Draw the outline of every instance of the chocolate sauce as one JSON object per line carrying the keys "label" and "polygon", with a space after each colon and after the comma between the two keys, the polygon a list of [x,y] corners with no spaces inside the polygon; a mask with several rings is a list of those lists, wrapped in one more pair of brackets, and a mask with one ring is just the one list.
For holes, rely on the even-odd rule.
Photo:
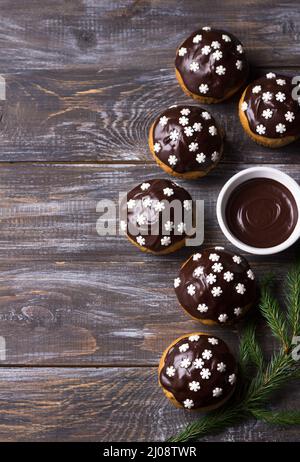
{"label": "chocolate sauce", "polygon": [[293,231],[296,225],[298,217],[298,208],[295,199],[290,191],[281,183],[269,178],[254,178],[243,183],[236,188],[229,197],[226,207],[225,213],[228,226],[232,234],[242,242],[251,246],[259,248],[269,248],[280,244],[287,240]]}

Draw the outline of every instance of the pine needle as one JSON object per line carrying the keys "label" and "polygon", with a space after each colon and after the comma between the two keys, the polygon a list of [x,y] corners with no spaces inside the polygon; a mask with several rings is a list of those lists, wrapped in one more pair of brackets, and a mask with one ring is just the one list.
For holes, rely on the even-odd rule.
{"label": "pine needle", "polygon": [[269,424],[285,426],[292,425],[300,425],[300,412],[291,410],[277,411],[273,411],[269,410],[259,409],[252,413],[257,420],[261,420]]}
{"label": "pine needle", "polygon": [[288,274],[286,280],[286,285],[287,289],[285,294],[286,298],[287,305],[288,311],[288,320],[291,331],[291,337],[300,335],[300,264],[294,266]]}

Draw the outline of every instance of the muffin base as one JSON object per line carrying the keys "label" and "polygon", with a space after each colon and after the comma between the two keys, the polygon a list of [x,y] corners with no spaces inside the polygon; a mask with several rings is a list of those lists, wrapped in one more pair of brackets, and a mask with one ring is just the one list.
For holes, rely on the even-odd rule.
{"label": "muffin base", "polygon": [[279,148],[287,145],[295,141],[300,138],[300,134],[297,136],[288,136],[281,138],[270,138],[260,135],[254,133],[251,129],[247,118],[244,112],[241,108],[248,86],[243,93],[240,99],[239,104],[239,118],[242,125],[245,131],[250,138],[258,144],[265,147],[274,148]]}
{"label": "muffin base", "polygon": [[[159,167],[167,173],[175,177],[190,180],[198,179],[203,177],[207,175],[210,171],[216,168],[223,156],[224,142],[222,142],[222,146],[220,152],[220,157],[217,162],[216,162],[207,169],[203,171],[194,171],[182,173],[176,172],[172,168],[168,166],[157,157],[154,151],[153,135],[154,125],[155,121],[150,128],[148,142],[151,154]],[[218,127],[221,132],[224,138],[224,131]]]}
{"label": "muffin base", "polygon": [[163,250],[158,252],[157,251],[153,251],[146,247],[140,245],[135,241],[127,235],[126,236],[131,243],[137,247],[142,251],[146,253],[150,253],[156,255],[166,255],[174,252],[180,249],[185,246],[185,238],[177,242],[177,243],[167,247]]}
{"label": "muffin base", "polygon": [[195,94],[188,89],[185,84],[179,71],[175,68],[176,77],[182,89],[185,93],[186,94],[196,100],[204,104],[215,104],[220,103],[230,98],[231,97],[243,87],[246,82],[248,75],[246,78],[239,86],[235,87],[228,92],[224,97],[219,99],[217,98],[202,96]]}
{"label": "muffin base", "polygon": [[[178,402],[172,393],[164,388],[160,381],[160,373],[163,367],[165,362],[165,358],[170,348],[182,339],[187,337],[187,335],[182,335],[176,339],[167,347],[163,353],[159,363],[158,370],[158,381],[159,385],[162,389],[165,395],[172,403],[175,407],[185,409],[182,403]],[[219,402],[214,405],[204,407],[192,408],[192,411],[204,412],[208,412],[216,409],[220,407],[226,403],[230,398],[234,392],[236,385],[234,385],[232,390],[223,400]],[[189,336],[194,335],[203,335],[208,336],[212,335],[207,333],[201,332],[196,332],[188,334]]]}

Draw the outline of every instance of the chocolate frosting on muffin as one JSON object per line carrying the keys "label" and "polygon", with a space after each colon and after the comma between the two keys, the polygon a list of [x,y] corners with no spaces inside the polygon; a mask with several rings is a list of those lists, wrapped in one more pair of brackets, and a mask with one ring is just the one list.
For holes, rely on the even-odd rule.
{"label": "chocolate frosting on muffin", "polygon": [[208,27],[204,27],[190,35],[181,45],[178,49],[175,61],[175,67],[179,72],[184,83],[187,89],[194,94],[217,99],[222,99],[239,88],[247,78],[248,72],[248,63],[241,42],[234,36],[230,33],[220,30],[212,29]]}
{"label": "chocolate frosting on muffin", "polygon": [[241,256],[225,250],[221,247],[206,249],[199,253],[192,255],[182,267],[178,276],[174,281],[175,292],[180,303],[190,315],[201,320],[212,320],[218,323],[223,324],[237,321],[244,313],[249,305],[256,301],[257,293],[256,284],[254,274],[249,265],[246,259]]}
{"label": "chocolate frosting on muffin", "polygon": [[203,408],[216,405],[222,401],[232,393],[236,384],[237,365],[234,357],[223,340],[214,336],[204,335],[200,333],[196,333],[182,338],[169,348],[165,357],[163,366],[160,372],[160,383],[166,390],[172,393],[176,400],[188,409],[192,409]]}
{"label": "chocolate frosting on muffin", "polygon": [[[192,222],[192,199],[190,195],[186,190],[170,180],[160,179],[153,180],[148,180],[137,186],[127,194],[127,223],[121,222],[121,228],[127,231],[128,237],[139,245],[155,252],[160,252],[186,238],[186,225]],[[180,209],[180,214],[174,212],[174,208],[170,207],[170,211],[169,216],[166,212],[170,203],[174,204],[173,200]]]}
{"label": "chocolate frosting on muffin", "polygon": [[215,120],[209,112],[196,106],[186,106],[173,106],[166,110],[158,117],[153,126],[153,148],[156,156],[166,165],[176,172],[181,173],[196,171],[201,171],[206,172],[216,165],[220,158],[222,153],[223,143],[223,135],[217,126]]}
{"label": "chocolate frosting on muffin", "polygon": [[292,77],[284,76],[270,72],[267,75],[256,80],[248,86],[244,98],[241,108],[247,118],[251,130],[256,134],[264,136],[268,138],[280,138],[290,136],[300,136],[300,107],[298,101],[293,99],[292,92],[295,86],[292,83]]}

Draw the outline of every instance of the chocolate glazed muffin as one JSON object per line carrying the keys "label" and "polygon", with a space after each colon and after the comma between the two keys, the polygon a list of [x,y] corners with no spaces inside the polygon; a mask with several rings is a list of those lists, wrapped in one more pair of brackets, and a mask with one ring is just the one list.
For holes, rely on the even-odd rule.
{"label": "chocolate glazed muffin", "polygon": [[[148,180],[138,185],[127,194],[127,203],[122,203],[122,209],[126,208],[127,222],[121,221],[120,226],[123,231],[126,231],[128,239],[142,251],[158,254],[167,254],[175,251],[185,245],[185,240],[187,236],[186,231],[187,227],[192,226],[193,210],[193,205],[191,196],[186,190],[170,180],[158,179]],[[170,207],[169,214],[167,213],[169,206],[175,201],[178,208],[175,212],[174,208]]]}
{"label": "chocolate glazed muffin", "polygon": [[212,410],[222,405],[230,398],[234,391],[237,377],[237,362],[224,341],[217,337],[204,333],[198,332],[179,337],[165,350],[160,361],[159,368],[159,383],[168,399],[177,407],[206,411]]}
{"label": "chocolate glazed muffin", "polygon": [[243,127],[248,135],[259,144],[267,147],[274,148],[280,147],[288,144],[294,141],[300,137],[300,106],[298,100],[293,98],[293,91],[295,86],[292,82],[292,77],[283,76],[270,72],[264,77],[257,79],[248,86],[241,97],[239,105],[239,116]]}
{"label": "chocolate glazed muffin", "polygon": [[178,47],[175,62],[176,76],[180,85],[186,94],[206,104],[221,102],[230,97],[240,89],[245,83],[248,75],[249,67],[242,44],[233,34],[220,30],[213,29],[209,27],[205,27],[193,33]]}
{"label": "chocolate glazed muffin", "polygon": [[191,256],[183,265],[180,270],[179,275],[174,281],[175,292],[180,303],[190,316],[204,324],[210,325],[215,324],[221,324],[221,325],[233,323],[243,317],[248,310],[257,300],[257,288],[254,274],[245,258],[237,254],[227,251],[222,247],[217,247],[204,250]]}
{"label": "chocolate glazed muffin", "polygon": [[196,106],[183,105],[181,106],[173,106],[161,113],[151,126],[149,137],[149,146],[152,154],[158,165],[165,171],[174,176],[189,179],[195,179],[204,176],[211,170],[216,167],[222,155],[223,149],[223,130],[219,128],[218,124],[213,117],[208,111]]}

